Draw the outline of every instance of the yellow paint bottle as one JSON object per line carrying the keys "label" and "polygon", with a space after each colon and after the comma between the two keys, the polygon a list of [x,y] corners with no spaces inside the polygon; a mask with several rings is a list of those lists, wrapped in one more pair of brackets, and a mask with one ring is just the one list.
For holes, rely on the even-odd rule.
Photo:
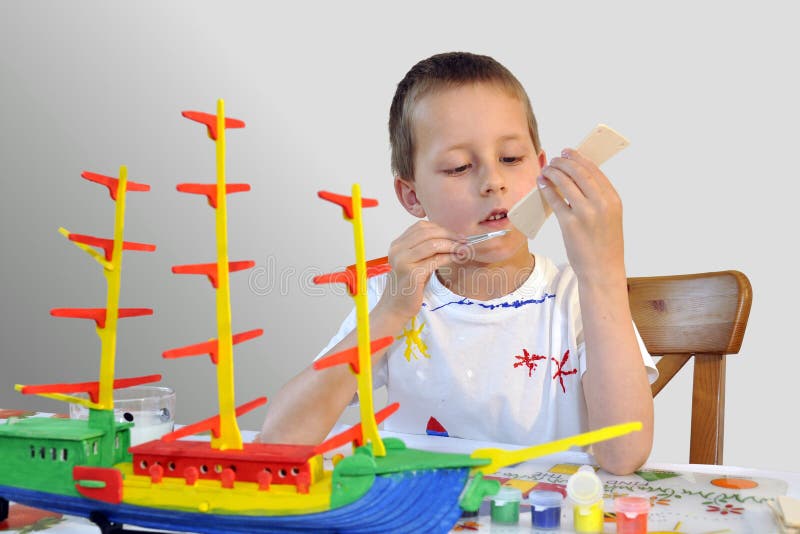
{"label": "yellow paint bottle", "polygon": [[574,530],[578,533],[599,533],[603,531],[603,485],[600,479],[596,474],[592,466],[583,465],[569,479],[567,485],[567,496],[574,502],[573,514]]}

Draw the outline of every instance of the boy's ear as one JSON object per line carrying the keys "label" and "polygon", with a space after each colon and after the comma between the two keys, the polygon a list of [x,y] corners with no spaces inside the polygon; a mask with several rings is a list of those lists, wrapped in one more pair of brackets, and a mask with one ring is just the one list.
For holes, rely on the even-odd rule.
{"label": "boy's ear", "polygon": [[414,182],[409,181],[399,177],[395,177],[394,185],[396,194],[400,202],[407,211],[416,217],[421,218],[425,217],[426,215],[424,208],[417,197]]}
{"label": "boy's ear", "polygon": [[538,162],[540,166],[540,169],[544,168],[547,164],[547,158],[544,150],[542,149],[538,156]]}

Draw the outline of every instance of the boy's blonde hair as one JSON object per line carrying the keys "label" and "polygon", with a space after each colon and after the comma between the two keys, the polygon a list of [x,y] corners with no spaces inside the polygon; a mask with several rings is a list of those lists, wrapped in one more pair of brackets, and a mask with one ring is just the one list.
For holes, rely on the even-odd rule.
{"label": "boy's blonde hair", "polygon": [[415,64],[399,83],[390,108],[389,130],[392,153],[391,164],[394,175],[409,180],[414,180],[413,156],[415,150],[412,119],[415,104],[423,97],[441,89],[452,88],[471,83],[494,83],[507,90],[525,105],[529,132],[537,155],[541,152],[541,148],[536,120],[527,94],[517,78],[506,68],[491,57],[463,52],[450,52],[434,55]]}

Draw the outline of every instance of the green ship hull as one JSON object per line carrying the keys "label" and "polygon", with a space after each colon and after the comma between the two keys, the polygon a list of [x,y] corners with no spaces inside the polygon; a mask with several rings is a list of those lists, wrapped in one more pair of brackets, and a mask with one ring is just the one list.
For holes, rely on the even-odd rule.
{"label": "green ship hull", "polygon": [[74,466],[111,467],[119,462],[130,461],[130,423],[117,423],[113,421],[113,411],[92,410],[89,420],[80,420],[38,417],[7,420],[6,424],[0,425],[0,485],[10,486],[79,497],[73,478]]}

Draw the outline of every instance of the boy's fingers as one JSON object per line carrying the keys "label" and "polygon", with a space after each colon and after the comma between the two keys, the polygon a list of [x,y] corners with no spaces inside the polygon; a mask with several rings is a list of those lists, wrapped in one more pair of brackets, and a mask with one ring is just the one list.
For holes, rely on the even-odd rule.
{"label": "boy's fingers", "polygon": [[[455,233],[438,226],[431,223],[424,225],[417,223],[410,227],[390,244],[389,256],[393,264],[397,261],[407,261],[409,251],[416,249],[425,243],[436,240],[437,244],[433,247],[446,249],[450,246],[456,246],[457,244],[465,242],[464,238]],[[417,254],[411,256],[414,261],[418,261],[421,257]]]}
{"label": "boy's fingers", "polygon": [[449,230],[435,223],[425,220],[416,222],[411,228],[418,232],[423,232],[442,237],[449,237],[456,239],[460,237],[465,237],[457,233]]}
{"label": "boy's fingers", "polygon": [[428,241],[443,240],[450,242],[463,242],[465,238],[459,234],[446,229],[438,225],[424,221],[425,224],[417,223],[408,229],[406,233],[395,241],[396,244],[408,249],[414,248]]}
{"label": "boy's fingers", "polygon": [[578,163],[583,167],[591,172],[591,173],[600,184],[605,185],[610,185],[610,181],[594,162],[576,150],[571,148],[567,148],[562,151],[562,156],[568,160],[572,160]]}
{"label": "boy's fingers", "polygon": [[438,254],[432,258],[427,262],[427,268],[429,271],[429,276],[435,272],[438,269],[449,264],[454,262],[455,259],[453,254],[448,253],[446,254]]}
{"label": "boy's fingers", "polygon": [[601,193],[591,169],[584,166],[579,162],[574,160],[563,157],[557,157],[550,161],[550,166],[555,168],[561,171],[575,183],[584,196],[590,199],[597,198]]}
{"label": "boy's fingers", "polygon": [[451,254],[438,254],[429,258],[428,258],[414,266],[409,273],[409,279],[413,285],[425,285],[436,270],[450,263],[452,263],[453,259]]}
{"label": "boy's fingers", "polygon": [[413,247],[409,251],[408,260],[413,263],[417,263],[425,258],[429,258],[438,254],[449,254],[454,252],[460,247],[464,246],[463,242],[440,238],[438,239],[432,239],[424,241]]}
{"label": "boy's fingers", "polygon": [[567,204],[574,207],[577,202],[581,202],[585,197],[584,193],[582,192],[572,178],[559,169],[549,165],[542,169],[542,176],[549,180],[549,185],[552,184],[556,187]]}
{"label": "boy's fingers", "polygon": [[537,180],[537,185],[542,196],[547,203],[559,219],[562,217],[562,214],[569,210],[569,206],[561,195],[555,191],[554,184],[545,177],[541,176]]}
{"label": "boy's fingers", "polygon": [[595,163],[575,149],[569,147],[564,149],[561,153],[562,157],[575,161],[585,167],[590,168],[593,166],[596,167]]}

